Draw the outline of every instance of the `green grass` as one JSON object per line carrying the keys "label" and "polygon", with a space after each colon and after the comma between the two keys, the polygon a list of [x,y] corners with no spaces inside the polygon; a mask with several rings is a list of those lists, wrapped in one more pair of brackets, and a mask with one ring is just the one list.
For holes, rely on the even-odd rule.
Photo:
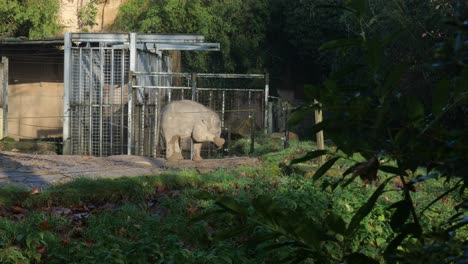
{"label": "green grass", "polygon": [[[280,250],[271,254],[256,251],[244,243],[253,234],[247,234],[228,240],[218,240],[216,236],[234,225],[244,224],[232,215],[218,213],[202,221],[192,222],[193,217],[216,208],[213,201],[200,199],[200,192],[204,191],[216,195],[227,195],[235,197],[244,207],[249,207],[250,199],[267,193],[283,210],[300,210],[304,212],[304,217],[321,221],[331,212],[341,215],[347,223],[356,211],[374,191],[375,187],[363,188],[359,179],[345,189],[338,188],[332,193],[329,187],[322,189],[323,180],[335,180],[350,163],[337,163],[332,172],[321,181],[314,183],[305,175],[300,174],[284,175],[277,164],[293,159],[314,148],[311,143],[300,142],[287,149],[260,155],[261,166],[219,170],[208,173],[200,173],[195,170],[172,170],[159,175],[145,177],[91,180],[83,179],[46,189],[42,193],[31,195],[27,190],[10,187],[0,189],[0,213],[4,215],[0,220],[0,263],[227,263],[275,263],[284,252]],[[379,260],[392,235],[389,223],[392,212],[387,209],[389,205],[401,199],[402,194],[390,184],[370,215],[363,220],[351,247]],[[461,201],[460,195],[452,195],[427,210],[421,219],[424,228],[430,229],[445,221],[455,213],[453,206]],[[422,184],[413,196],[416,204],[426,205],[450,187],[441,180],[432,180]],[[468,236],[467,231],[457,234],[461,239]],[[317,168],[316,163],[306,163],[313,169]],[[335,248],[323,248],[330,251],[339,250]]]}

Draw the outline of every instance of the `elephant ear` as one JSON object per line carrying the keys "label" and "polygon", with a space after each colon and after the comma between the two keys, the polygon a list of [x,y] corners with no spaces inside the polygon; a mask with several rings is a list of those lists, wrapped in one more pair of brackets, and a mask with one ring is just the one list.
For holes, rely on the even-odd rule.
{"label": "elephant ear", "polygon": [[209,122],[205,119],[201,119],[201,123],[205,125],[208,130],[209,127]]}

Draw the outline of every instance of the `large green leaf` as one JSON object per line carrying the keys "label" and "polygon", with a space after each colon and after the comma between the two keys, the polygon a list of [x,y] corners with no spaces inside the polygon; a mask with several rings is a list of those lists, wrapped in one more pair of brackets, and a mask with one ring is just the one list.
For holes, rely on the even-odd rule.
{"label": "large green leaf", "polygon": [[248,212],[246,208],[239,203],[238,201],[231,197],[226,196],[220,197],[222,198],[217,199],[216,204],[221,207],[231,212],[239,215],[246,216]]}
{"label": "large green leaf", "polygon": [[[396,175],[399,175],[403,172],[397,167],[396,167],[385,165],[381,165],[383,166],[379,166],[379,170],[383,171],[384,172]],[[406,173],[403,174],[406,175]]]}
{"label": "large green leaf", "polygon": [[371,69],[374,74],[377,72],[382,62],[383,54],[383,48],[379,40],[375,39],[371,38],[373,39],[370,39],[365,42],[366,52],[366,56],[367,62]]}
{"label": "large green leaf", "polygon": [[297,125],[304,120],[306,116],[311,115],[312,113],[313,108],[311,107],[302,107],[293,111],[288,121],[288,128],[290,129]]}
{"label": "large green leaf", "polygon": [[376,264],[380,263],[376,260],[361,253],[353,253],[351,254],[345,258],[347,264]]}
{"label": "large green leaf", "polygon": [[292,165],[312,160],[321,156],[325,155],[329,153],[327,150],[313,150],[315,151],[308,152],[302,157],[295,159],[292,160],[289,165]]}
{"label": "large green leaf", "polygon": [[408,97],[407,96],[406,101],[407,114],[410,121],[417,121],[421,120],[424,116],[424,107],[420,100],[415,97]]}
{"label": "large green leaf", "polygon": [[347,5],[349,7],[355,10],[356,10],[358,16],[363,17],[367,16],[368,15],[370,10],[369,8],[369,4],[368,0],[348,0]]}
{"label": "large green leaf", "polygon": [[390,177],[385,180],[376,190],[364,205],[361,206],[358,210],[353,216],[350,222],[346,231],[346,235],[347,237],[351,237],[357,229],[359,226],[361,222],[371,211],[375,204],[377,200],[383,192],[386,185],[393,177]]}
{"label": "large green leaf", "polygon": [[396,209],[392,216],[391,215],[390,225],[392,229],[396,232],[399,232],[408,219],[410,215],[411,209],[411,205],[408,201],[404,200],[395,203],[390,206],[390,208],[396,208]]}
{"label": "large green leaf", "polygon": [[319,49],[322,50],[328,50],[341,48],[358,47],[362,45],[362,39],[360,38],[354,38],[352,39],[339,39],[330,41],[325,43],[321,45]]}
{"label": "large green leaf", "polygon": [[450,80],[446,79],[439,81],[436,86],[432,96],[432,113],[436,116],[442,113],[443,112],[443,108],[449,104],[450,92],[450,86],[451,88]]}
{"label": "large green leaf", "polygon": [[414,223],[408,223],[403,226],[401,233],[396,236],[387,246],[387,247],[384,252],[384,256],[387,263],[396,263],[398,259],[397,258],[396,251],[398,247],[404,240],[408,235],[412,234],[417,237],[421,236],[422,231],[421,227],[418,224]]}
{"label": "large green leaf", "polygon": [[339,234],[344,235],[346,231],[346,224],[342,217],[333,213],[330,213],[326,218],[325,220],[330,229],[335,232]]}
{"label": "large green leaf", "polygon": [[318,169],[314,174],[312,178],[315,181],[319,179],[322,176],[334,165],[336,161],[340,159],[342,157],[335,157],[329,160]]}
{"label": "large green leaf", "polygon": [[216,234],[215,239],[219,241],[220,241],[232,238],[238,235],[243,233],[254,229],[257,225],[255,224],[250,224],[246,225],[240,226],[235,227],[223,232]]}

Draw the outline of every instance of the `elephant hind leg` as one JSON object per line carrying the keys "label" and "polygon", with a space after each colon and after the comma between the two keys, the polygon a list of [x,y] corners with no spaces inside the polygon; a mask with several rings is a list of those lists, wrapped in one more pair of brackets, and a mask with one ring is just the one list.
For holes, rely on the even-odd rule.
{"label": "elephant hind leg", "polygon": [[194,149],[193,160],[196,161],[201,160],[203,159],[200,154],[201,153],[202,143],[194,143],[193,145]]}
{"label": "elephant hind leg", "polygon": [[172,136],[169,141],[167,139],[166,142],[166,158],[168,161],[172,161],[183,160],[183,158],[179,144],[179,141],[180,137],[176,135],[174,136]]}

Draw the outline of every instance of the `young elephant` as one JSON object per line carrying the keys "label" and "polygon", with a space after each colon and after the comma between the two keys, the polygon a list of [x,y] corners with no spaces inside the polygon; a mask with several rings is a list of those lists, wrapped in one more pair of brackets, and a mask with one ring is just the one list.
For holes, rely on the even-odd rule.
{"label": "young elephant", "polygon": [[191,137],[194,141],[194,153],[193,160],[202,160],[200,154],[202,142],[214,142],[219,149],[224,145],[225,140],[220,138],[221,130],[221,124],[219,116],[212,110],[196,102],[188,100],[182,100],[180,101],[174,101],[163,108],[162,113],[161,125],[166,144],[166,158],[169,162],[183,159],[179,142],[180,138]]}

